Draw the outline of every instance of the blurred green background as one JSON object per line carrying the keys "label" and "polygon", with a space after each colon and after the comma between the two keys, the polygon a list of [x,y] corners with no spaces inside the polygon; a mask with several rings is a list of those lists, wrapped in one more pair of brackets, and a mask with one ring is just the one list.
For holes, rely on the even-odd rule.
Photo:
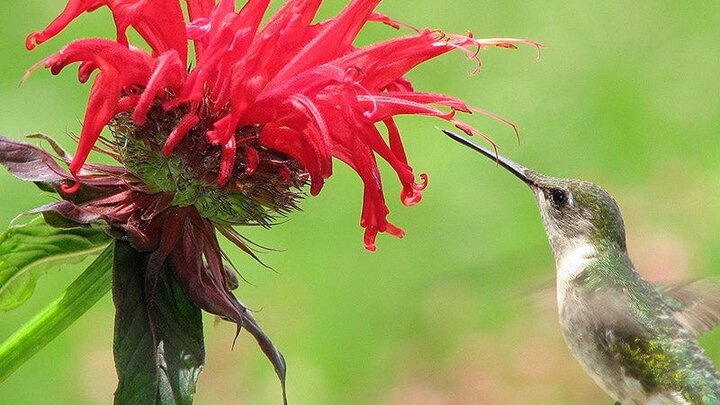
{"label": "blurred green background", "polygon": [[[569,355],[559,331],[552,288],[554,265],[532,196],[522,184],[491,163],[449,141],[435,129],[439,121],[415,117],[399,120],[411,162],[418,172],[429,172],[430,184],[420,205],[405,209],[398,200],[399,187],[387,166],[383,167],[392,221],[408,232],[403,241],[381,234],[375,254],[363,250],[359,223],[361,183],[354,173],[340,163],[320,197],[307,199],[291,220],[270,230],[250,229],[245,233],[255,241],[283,250],[261,257],[278,271],[268,271],[229,246],[227,251],[249,282],[237,291],[288,358],[289,396],[293,404],[610,404],[610,400],[594,385]],[[459,96],[471,104],[504,115],[521,127],[520,146],[509,129],[479,115],[466,120],[492,137],[509,157],[549,175],[590,179],[614,193],[625,215],[631,254],[639,270],[652,280],[673,280],[720,275],[720,137],[720,3],[713,1],[686,3],[669,1],[539,2],[444,0],[417,2],[386,0],[378,10],[415,26],[426,26],[461,33],[471,29],[477,37],[511,36],[532,38],[548,46],[537,63],[533,49],[507,50],[493,49],[483,53],[484,68],[479,75],[468,76],[474,66],[459,53],[443,56],[410,73],[416,88]],[[27,68],[68,41],[83,36],[114,36],[109,14],[104,9],[83,17],[56,39],[29,53],[23,49],[25,34],[42,28],[65,6],[62,0],[0,1],[0,42],[4,54],[0,63],[0,134],[16,138],[40,130],[72,146],[64,132],[79,132],[89,86],[77,84],[72,68],[57,77],[38,70],[20,89],[17,84]],[[112,304],[109,296],[0,386],[1,404],[109,404],[116,380],[112,357]],[[232,351],[233,325],[207,317],[206,324],[208,358],[196,398],[196,404],[271,404],[279,402],[278,384],[271,368],[245,333]],[[41,279],[33,299],[19,309],[0,315],[0,340],[5,338],[59,293],[79,274],[82,266],[68,266]],[[0,224],[4,227],[15,215],[50,200],[38,190],[0,171]],[[360,44],[399,34],[375,23],[362,33]],[[711,357],[720,362],[720,331],[701,338]],[[330,16],[346,4],[345,0],[327,0],[321,15]]]}

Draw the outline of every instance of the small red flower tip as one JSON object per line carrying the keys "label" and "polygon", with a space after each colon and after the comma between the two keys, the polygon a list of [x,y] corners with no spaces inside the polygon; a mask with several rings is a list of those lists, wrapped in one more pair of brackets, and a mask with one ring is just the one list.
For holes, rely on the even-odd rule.
{"label": "small red flower tip", "polygon": [[278,169],[278,173],[281,178],[286,182],[290,182],[292,179],[291,175],[291,171],[286,167],[282,166]]}
{"label": "small red flower tip", "polygon": [[389,223],[385,223],[382,229],[371,226],[367,227],[365,232],[364,239],[364,246],[367,250],[372,251],[376,251],[377,247],[375,242],[378,232],[385,232],[400,239],[404,238],[405,232],[401,229]]}
{"label": "small red flower tip", "polygon": [[420,177],[422,181],[421,183],[417,183],[413,186],[417,191],[421,191],[425,189],[426,188],[428,184],[429,178],[427,173],[420,173]]}
{"label": "small red flower tip", "polygon": [[246,162],[245,174],[249,176],[253,174],[257,168],[259,161],[259,153],[255,148],[251,147],[246,147],[243,152],[244,157]]}
{"label": "small red flower tip", "polygon": [[401,229],[393,225],[388,223],[384,232],[386,232],[393,236],[394,236],[400,239],[404,238],[405,234],[405,232]]}
{"label": "small red flower tip", "polygon": [[97,65],[90,61],[82,62],[78,70],[78,81],[81,83],[86,83],[89,79],[93,71],[97,69]]}
{"label": "small red flower tip", "polygon": [[425,173],[421,173],[420,175],[422,182],[420,183],[413,183],[408,187],[404,188],[401,195],[401,200],[403,204],[407,206],[411,206],[416,204],[420,202],[422,198],[422,191],[427,187],[428,181],[428,175]]}
{"label": "small red flower tip", "polygon": [[234,136],[228,140],[228,142],[222,145],[221,150],[221,158],[219,172],[217,182],[218,186],[224,186],[228,181],[230,179],[230,175],[233,169],[236,156],[236,142]]}
{"label": "small red flower tip", "polygon": [[191,113],[184,116],[175,128],[169,135],[163,147],[163,153],[166,157],[170,156],[179,143],[181,142],[189,131],[199,123],[200,119],[197,115]]}
{"label": "small red flower tip", "polygon": [[422,198],[422,192],[418,191],[411,187],[410,189],[404,189],[401,195],[401,202],[406,206],[412,206],[420,202]]}
{"label": "small red flower tip", "polygon": [[71,186],[65,183],[61,184],[60,188],[62,193],[69,194],[73,194],[77,192],[81,186],[81,182],[80,181],[76,176],[74,181]]}
{"label": "small red flower tip", "polygon": [[25,45],[27,50],[33,50],[39,43],[37,39],[38,33],[32,33],[26,37]]}
{"label": "small red flower tip", "polygon": [[417,30],[399,21],[393,19],[383,14],[377,13],[371,13],[368,20],[373,21],[380,22],[391,27],[396,29],[400,29],[403,25],[413,29],[413,30],[417,31]]}
{"label": "small red flower tip", "polygon": [[[364,188],[361,223],[366,230],[365,245],[372,248],[378,231],[399,234],[390,225],[376,158],[389,162],[403,188],[401,199],[406,206],[419,202],[427,181],[417,184],[393,118],[400,115],[423,115],[443,120],[470,134],[483,135],[457,117],[457,112],[469,113],[472,109],[459,99],[436,93],[417,91],[404,75],[417,66],[448,52],[461,51],[480,68],[479,50],[495,47],[515,49],[520,43],[540,48],[540,43],[516,38],[475,38],[472,34],[458,35],[411,27],[408,35],[364,46],[352,45],[366,22],[378,22],[397,28],[407,25],[374,11],[380,0],[351,0],[337,16],[313,24],[322,0],[288,0],[272,17],[264,18],[271,0],[247,0],[238,12],[235,0],[68,0],[66,8],[41,32],[29,34],[25,44],[29,50],[55,36],[80,15],[104,6],[110,10],[116,26],[116,40],[90,39],[74,41],[43,63],[55,75],[69,64],[79,63],[78,80],[87,81],[96,70],[76,155],[71,163],[71,173],[79,172],[103,129],[118,113],[131,112],[134,125],[147,127],[151,109],[160,104],[166,115],[155,120],[177,122],[165,141],[162,154],[169,155],[201,123],[209,143],[220,149],[217,183],[224,186],[237,173],[234,169],[239,151],[248,176],[261,164],[238,134],[245,127],[260,128],[260,145],[282,153],[301,165],[310,177],[310,195],[317,195],[332,172],[333,157],[349,165],[361,178]],[[146,41],[149,51],[128,44],[127,29],[132,28]],[[189,44],[195,50],[193,62],[187,60]],[[187,6],[187,21],[183,15],[183,6]]]}
{"label": "small red flower tip", "polygon": [[154,65],[153,71],[136,105],[132,118],[134,123],[139,126],[143,125],[149,111],[157,97],[162,94],[165,90],[179,90],[185,78],[185,69],[178,53],[174,50],[170,50],[158,57]]}

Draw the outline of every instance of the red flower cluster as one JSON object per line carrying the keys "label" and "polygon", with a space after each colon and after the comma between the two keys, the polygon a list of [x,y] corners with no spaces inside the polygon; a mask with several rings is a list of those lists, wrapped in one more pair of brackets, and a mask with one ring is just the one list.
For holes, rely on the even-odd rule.
{"label": "red flower cluster", "polygon": [[[180,0],[69,0],[65,9],[44,31],[27,36],[28,50],[58,34],[78,15],[105,6],[111,10],[117,29],[117,40],[89,39],[76,40],[42,62],[55,75],[68,65],[79,62],[79,81],[86,82],[94,71],[98,71],[91,91],[77,152],[69,166],[77,187],[82,180],[81,169],[105,126],[120,113],[130,113],[135,126],[147,125],[150,111],[157,107],[178,119],[165,141],[162,151],[168,157],[190,132],[202,130],[209,144],[221,149],[216,179],[220,187],[231,181],[238,160],[244,161],[244,175],[251,175],[258,164],[257,142],[249,144],[242,138],[249,128],[255,128],[262,146],[285,154],[298,161],[311,178],[311,195],[317,195],[332,172],[332,157],[342,160],[356,171],[365,185],[361,225],[365,230],[365,246],[373,251],[378,231],[402,237],[403,231],[390,224],[375,156],[385,159],[395,171],[403,187],[401,201],[408,206],[418,202],[428,179],[423,175],[417,184],[393,117],[405,114],[434,116],[450,122],[468,133],[478,132],[455,118],[455,111],[472,112],[463,101],[445,95],[415,91],[403,76],[417,65],[457,48],[477,60],[477,50],[491,46],[512,47],[519,42],[540,46],[532,41],[507,38],[477,39],[470,36],[449,35],[427,29],[414,31],[411,35],[357,48],[352,43],[366,22],[375,20],[397,28],[399,23],[374,11],[380,0],[353,0],[334,18],[313,24],[313,20],[322,0],[289,0],[263,26],[262,21],[271,0],[248,0],[238,12],[234,0],[186,0],[187,21]],[[132,26],[152,48],[150,53],[129,44],[126,31]],[[195,61],[189,62],[188,42],[193,44]]]}

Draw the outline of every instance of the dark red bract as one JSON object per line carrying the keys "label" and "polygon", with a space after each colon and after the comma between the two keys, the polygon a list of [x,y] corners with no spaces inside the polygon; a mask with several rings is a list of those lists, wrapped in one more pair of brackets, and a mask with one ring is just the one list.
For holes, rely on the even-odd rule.
{"label": "dark red bract", "polygon": [[[48,136],[35,136],[47,140],[56,152],[55,156],[29,144],[15,141],[0,136],[0,164],[17,178],[34,183],[46,191],[55,191],[61,199],[30,211],[25,214],[43,214],[47,222],[62,226],[99,225],[116,240],[129,242],[144,278],[144,291],[148,292],[147,311],[152,306],[158,282],[170,273],[191,301],[201,309],[235,323],[239,332],[242,327],[252,334],[271,363],[283,384],[285,380],[285,363],[283,357],[257,323],[252,314],[232,293],[239,283],[234,270],[226,265],[225,256],[219,245],[216,233],[222,234],[241,249],[254,256],[245,239],[226,223],[217,223],[201,216],[203,208],[192,205],[177,206],[177,193],[159,192],[148,188],[147,184],[128,171],[126,167],[100,164],[86,164],[79,173],[83,181],[74,193],[66,193],[62,186],[73,179],[73,175],[62,169],[58,163],[69,163],[68,155]],[[104,152],[114,158],[133,159],[132,152],[121,152],[113,144],[106,144]],[[286,192],[283,200],[275,200],[279,211],[292,204],[293,194]],[[141,142],[145,140],[122,139],[123,143]],[[253,219],[247,218],[242,222],[253,223]]]}
{"label": "dark red bract", "polygon": [[[130,112],[135,126],[148,125],[148,114],[157,104],[174,117],[182,110],[182,117],[167,136],[162,152],[168,157],[182,140],[201,124],[208,142],[221,150],[216,179],[221,187],[229,182],[239,159],[250,175],[257,164],[257,149],[243,142],[241,128],[260,127],[260,144],[288,155],[301,164],[311,178],[310,194],[317,195],[332,172],[332,157],[338,158],[355,170],[365,184],[361,225],[365,230],[365,246],[374,251],[377,232],[387,232],[399,237],[404,233],[386,220],[388,213],[375,156],[385,159],[397,174],[402,186],[401,201],[408,206],[418,202],[428,179],[422,174],[418,183],[407,159],[394,117],[405,114],[433,116],[452,123],[468,133],[477,132],[455,118],[455,111],[472,112],[464,102],[450,96],[416,91],[403,76],[414,67],[436,56],[458,49],[477,59],[477,50],[491,46],[514,47],[513,43],[523,42],[539,46],[531,41],[507,38],[476,39],[471,36],[448,35],[427,29],[414,31],[409,35],[356,49],[352,43],[367,21],[377,21],[397,28],[399,23],[373,11],[381,0],[353,0],[337,16],[314,24],[313,20],[322,0],[289,0],[265,24],[261,24],[270,0],[248,0],[238,12],[234,0],[185,0],[188,18],[186,22],[181,0],[70,0],[64,11],[43,31],[27,37],[28,50],[61,32],[77,15],[105,6],[111,10],[117,29],[117,40],[85,39],[74,41],[42,63],[56,75],[68,64],[79,62],[79,79],[83,82],[98,70],[90,95],[77,152],[69,167],[77,183],[67,191],[73,191],[82,180],[80,170],[105,126],[119,113]],[[128,43],[127,28],[133,27],[150,46],[151,54]],[[188,43],[193,45],[195,61],[188,61]]]}

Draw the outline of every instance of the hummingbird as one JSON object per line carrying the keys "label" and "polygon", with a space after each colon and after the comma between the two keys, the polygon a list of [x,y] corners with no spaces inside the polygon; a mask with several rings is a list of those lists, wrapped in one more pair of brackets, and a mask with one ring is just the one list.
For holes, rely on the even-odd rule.
{"label": "hummingbird", "polygon": [[688,283],[664,286],[653,285],[641,277],[634,267],[627,251],[624,224],[618,204],[608,192],[593,183],[581,180],[550,177],[526,168],[453,132],[442,130],[447,136],[489,158],[524,182],[531,190],[538,204],[543,224],[556,263],[556,290],[559,320],[565,341],[572,354],[595,383],[615,400],[615,405],[658,404],[720,404],[720,374],[697,341],[697,336],[715,327],[720,320],[720,284],[707,279]]}

